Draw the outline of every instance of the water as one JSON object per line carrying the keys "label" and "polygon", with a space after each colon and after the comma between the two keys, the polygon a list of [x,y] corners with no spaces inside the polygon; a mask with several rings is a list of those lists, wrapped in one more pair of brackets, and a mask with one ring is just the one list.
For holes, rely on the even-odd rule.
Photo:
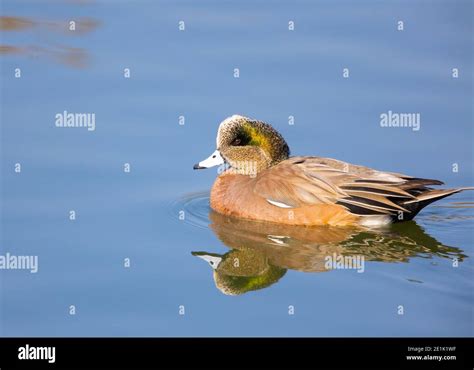
{"label": "water", "polygon": [[[150,1],[92,2],[2,1],[2,15],[19,18],[2,22],[2,130],[2,213],[1,254],[38,255],[40,269],[35,275],[23,270],[1,270],[1,336],[473,336],[473,194],[468,192],[449,197],[427,208],[413,221],[373,233],[333,228],[291,228],[229,219],[209,211],[209,190],[217,174],[213,170],[193,172],[192,165],[214,151],[217,123],[236,112],[270,122],[285,136],[294,154],[327,156],[380,169],[443,180],[448,187],[473,185],[472,106],[472,6],[470,2],[396,3],[363,2],[356,6],[349,2],[250,2],[246,3],[206,1],[197,9],[193,2]],[[380,114],[387,111],[421,113],[421,129],[380,127]],[[96,129],[55,127],[55,115],[64,111],[96,113]],[[365,256],[364,269],[326,271],[323,258],[334,253]],[[77,20],[77,33],[67,30],[70,19]],[[350,68],[350,78],[342,79],[342,68]],[[399,19],[404,21],[405,31],[395,30]],[[185,20],[186,31],[178,31],[178,21]],[[288,31],[288,20],[295,20],[295,31]],[[459,79],[452,78],[452,68],[459,69]],[[234,68],[240,68],[240,79],[233,78]],[[124,68],[130,68],[131,78],[124,78]],[[237,270],[232,263],[236,257],[242,264]],[[295,116],[295,125],[287,125],[289,116]],[[185,125],[178,125],[178,116],[185,116]],[[21,163],[21,174],[14,171],[15,163]],[[70,210],[76,211],[76,220],[69,220]],[[15,78],[15,68],[21,68],[21,78]],[[124,173],[124,164],[129,162],[131,171]],[[68,314],[73,305],[77,314]]]}

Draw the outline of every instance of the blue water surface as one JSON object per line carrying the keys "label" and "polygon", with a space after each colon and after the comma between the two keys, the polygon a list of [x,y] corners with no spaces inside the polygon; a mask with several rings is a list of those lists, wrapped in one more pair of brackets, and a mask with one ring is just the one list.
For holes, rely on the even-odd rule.
{"label": "blue water surface", "polygon": [[[367,256],[363,274],[353,270],[319,271],[309,258],[320,261],[319,244],[294,243],[294,248],[304,248],[303,257],[285,258],[295,250],[282,251],[270,241],[270,252],[262,252],[264,266],[284,275],[260,288],[231,293],[219,284],[217,273],[193,251],[224,255],[233,249],[248,246],[244,236],[233,245],[222,241],[222,234],[209,226],[209,191],[217,171],[192,171],[192,165],[214,152],[218,122],[235,113],[270,122],[287,140],[294,155],[322,155],[378,169],[443,180],[447,187],[474,185],[473,147],[472,2],[468,1],[254,1],[1,1],[2,16],[15,17],[1,32],[1,63],[1,254],[38,255],[40,271],[1,270],[0,336],[473,336],[474,216],[472,193],[466,192],[444,199],[421,212],[408,238],[408,226],[402,226],[369,254],[364,242],[356,242],[358,250]],[[97,129],[55,127],[55,115],[64,111],[95,113]],[[421,129],[380,127],[380,115],[389,111],[421,114]],[[344,251],[344,244],[332,243],[325,251]],[[395,249],[384,249],[386,240],[394,240]],[[68,30],[69,21],[76,21],[77,31]],[[76,211],[76,220],[69,220],[70,210]],[[21,164],[21,173],[14,172],[16,162]],[[21,78],[14,78],[16,68],[21,69]],[[349,78],[343,78],[343,68],[349,69]],[[130,69],[130,78],[123,77],[125,68]],[[130,172],[124,172],[124,163],[130,163]],[[184,20],[185,30],[179,30],[179,22]]]}

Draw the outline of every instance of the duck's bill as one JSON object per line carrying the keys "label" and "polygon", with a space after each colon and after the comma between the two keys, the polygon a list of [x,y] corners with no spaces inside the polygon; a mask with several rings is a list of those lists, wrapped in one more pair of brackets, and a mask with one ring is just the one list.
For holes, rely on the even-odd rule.
{"label": "duck's bill", "polygon": [[199,252],[192,252],[192,255],[200,258],[207,262],[213,269],[217,269],[217,268],[222,260],[222,256],[218,254],[213,253]]}
{"label": "duck's bill", "polygon": [[224,164],[224,162],[225,162],[220,153],[217,149],[206,159],[194,165],[193,169],[203,169],[212,167]]}

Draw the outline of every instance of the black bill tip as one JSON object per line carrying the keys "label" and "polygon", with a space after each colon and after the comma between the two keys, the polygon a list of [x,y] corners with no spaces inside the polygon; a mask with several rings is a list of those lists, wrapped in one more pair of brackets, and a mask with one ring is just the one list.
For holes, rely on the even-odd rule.
{"label": "black bill tip", "polygon": [[198,164],[195,164],[193,167],[194,170],[200,169],[204,169],[207,167],[203,167]]}

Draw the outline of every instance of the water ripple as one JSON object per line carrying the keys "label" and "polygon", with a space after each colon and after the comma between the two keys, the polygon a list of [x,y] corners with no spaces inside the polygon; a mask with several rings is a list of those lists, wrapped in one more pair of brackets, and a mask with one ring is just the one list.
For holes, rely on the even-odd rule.
{"label": "water ripple", "polygon": [[209,191],[202,191],[188,194],[172,202],[170,209],[173,218],[180,222],[184,222],[189,225],[199,228],[207,229],[209,224],[209,213],[210,209],[209,200]]}

